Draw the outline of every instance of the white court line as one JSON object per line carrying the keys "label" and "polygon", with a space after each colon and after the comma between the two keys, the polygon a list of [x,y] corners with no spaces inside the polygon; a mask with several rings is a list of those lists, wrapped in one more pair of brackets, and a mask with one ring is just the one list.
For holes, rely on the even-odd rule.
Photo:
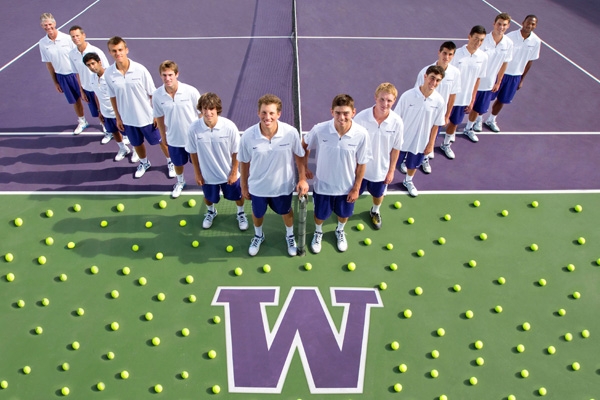
{"label": "white court line", "polygon": [[[33,49],[38,46],[37,42],[20,54],[12,60],[0,68],[0,72],[1,72],[26,54]],[[66,22],[58,28],[59,30],[66,26],[68,24],[81,15],[101,0],[95,0],[95,1],[79,13]]]}
{"label": "white court line", "polygon": [[[287,36],[235,36],[193,37],[122,37],[126,40],[191,40],[215,40],[256,39],[285,39],[289,40],[293,36],[289,35]],[[111,38],[87,38],[88,41],[107,41]]]}
{"label": "white court line", "polygon": [[[600,79],[599,79],[580,66],[572,60],[547,43],[547,42],[540,38],[543,44],[547,46],[551,50],[553,51],[562,58],[591,78],[598,83],[600,83]],[[483,0],[481,1],[486,4],[499,13],[503,12],[502,11],[487,1]],[[522,29],[522,25],[512,19],[511,23],[513,23]]]}

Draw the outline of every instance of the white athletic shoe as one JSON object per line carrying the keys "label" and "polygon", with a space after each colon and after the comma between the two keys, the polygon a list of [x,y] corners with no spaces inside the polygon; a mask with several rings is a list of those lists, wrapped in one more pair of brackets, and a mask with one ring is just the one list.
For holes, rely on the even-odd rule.
{"label": "white athletic shoe", "polygon": [[429,160],[427,157],[425,157],[422,162],[421,167],[424,173],[429,174],[430,174],[432,170],[430,165]]}
{"label": "white athletic shoe", "polygon": [[482,120],[476,120],[473,127],[473,131],[477,132],[481,132],[482,130]]}
{"label": "white athletic shoe", "polygon": [[[139,157],[135,149],[132,149],[131,161],[132,163],[136,163],[140,161]],[[124,140],[123,143],[125,142]]]}
{"label": "white athletic shoe", "polygon": [[407,180],[403,181],[403,185],[407,188],[409,195],[413,197],[417,197],[418,196],[418,192],[413,182],[411,181],[405,181]]}
{"label": "white athletic shoe", "polygon": [[435,157],[434,151],[431,152],[431,153],[424,155],[430,159],[434,159]]}
{"label": "white athletic shoe", "polygon": [[287,245],[288,253],[292,257],[297,255],[297,247],[294,235],[289,235],[291,236],[286,236],[286,241]]}
{"label": "white athletic shoe", "polygon": [[465,135],[473,142],[478,142],[479,140],[473,129],[471,129],[467,130],[466,127],[463,133]]}
{"label": "white athletic shoe", "polygon": [[492,131],[497,133],[500,132],[500,128],[498,126],[495,121],[489,121],[489,120],[485,122],[485,125]]}
{"label": "white athletic shoe", "polygon": [[340,252],[345,252],[348,248],[348,244],[345,236],[345,232],[342,230],[335,229],[335,233],[337,240],[337,247]]}
{"label": "white athletic shoe", "polygon": [[109,132],[105,132],[103,138],[101,140],[101,144],[106,144],[112,140],[113,136],[113,134]]}
{"label": "white athletic shoe", "polygon": [[138,166],[136,171],[134,175],[136,179],[137,178],[141,178],[145,173],[151,166],[151,164],[149,161],[146,163],[140,163]]}
{"label": "white athletic shoe", "polygon": [[131,143],[130,142],[127,136],[125,135],[122,136],[123,140],[122,139],[123,143],[127,145]]}
{"label": "white athletic shoe", "polygon": [[173,163],[172,162],[168,162],[167,166],[168,168],[168,172],[169,178],[175,178],[176,176],[175,167]]}
{"label": "white athletic shoe", "polygon": [[261,243],[265,240],[265,236],[264,234],[261,236],[256,236],[256,235],[252,238],[250,246],[248,251],[250,256],[254,256],[258,254],[260,247]]}
{"label": "white athletic shoe", "polygon": [[321,246],[323,233],[321,232],[315,232],[313,238],[311,242],[311,249],[314,254],[318,254],[321,250]]}
{"label": "white athletic shoe", "polygon": [[203,229],[208,229],[212,226],[214,218],[216,218],[216,217],[218,214],[217,210],[215,208],[215,211],[207,211],[207,212],[203,221]]}
{"label": "white athletic shoe", "polygon": [[177,198],[180,196],[183,189],[186,185],[186,183],[184,182],[178,182],[173,186],[172,197],[173,199]]}
{"label": "white athletic shoe", "polygon": [[246,231],[248,228],[248,220],[246,215],[243,211],[237,214],[237,216],[238,226],[241,231]]}
{"label": "white athletic shoe", "polygon": [[407,167],[405,162],[402,162],[400,166],[400,171],[404,174],[408,173],[407,172]]}
{"label": "white athletic shoe", "polygon": [[446,144],[442,144],[440,147],[443,152],[444,150],[445,155],[450,159],[454,159],[455,157],[455,155],[452,149],[451,148],[451,144],[445,145]]}
{"label": "white athletic shoe", "polygon": [[132,152],[131,151],[130,149],[126,147],[125,149],[120,149],[114,159],[114,161],[118,161],[117,162],[122,160],[128,155]]}
{"label": "white athletic shoe", "polygon": [[83,130],[87,128],[89,125],[89,124],[85,119],[83,122],[79,122],[77,126],[74,130],[73,132],[76,136],[77,135],[81,134]]}

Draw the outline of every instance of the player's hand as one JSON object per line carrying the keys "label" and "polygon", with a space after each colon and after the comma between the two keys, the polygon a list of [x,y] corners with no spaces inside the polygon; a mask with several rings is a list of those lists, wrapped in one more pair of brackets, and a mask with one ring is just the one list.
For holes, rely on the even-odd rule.
{"label": "player's hand", "polygon": [[55,83],[55,87],[56,89],[59,93],[63,93],[63,91],[61,87],[58,83]]}
{"label": "player's hand", "polygon": [[195,173],[196,183],[200,186],[204,185],[204,180],[202,175],[200,174],[196,174]]}
{"label": "player's hand", "polygon": [[251,196],[247,187],[243,186],[242,189],[242,194],[243,198],[247,200],[251,200]]}
{"label": "player's hand", "polygon": [[231,171],[231,173],[229,174],[227,183],[230,185],[232,185],[236,182],[238,178],[237,177],[237,171]]}
{"label": "player's hand", "polygon": [[120,132],[125,132],[124,126],[122,121],[119,116],[116,118],[117,122],[117,127]]}
{"label": "player's hand", "polygon": [[465,114],[470,114],[473,108],[473,104],[471,104],[465,107]]}
{"label": "player's hand", "polygon": [[100,112],[98,117],[101,123],[104,124],[105,120],[105,119],[101,113]]}
{"label": "player's hand", "polygon": [[521,89],[523,85],[523,81],[522,78],[517,88],[517,90]]}
{"label": "player's hand", "polygon": [[306,175],[306,179],[312,179],[314,178],[314,174],[313,173],[310,169],[306,168],[305,175]]}
{"label": "player's hand", "polygon": [[296,189],[297,192],[299,196],[302,196],[307,194],[308,192],[309,186],[306,180],[302,179],[298,182]]}
{"label": "player's hand", "polygon": [[347,202],[352,203],[353,203],[358,199],[359,193],[359,189],[357,189],[353,188],[349,193],[347,196]]}
{"label": "player's hand", "polygon": [[81,91],[81,96],[83,100],[87,103],[89,103],[89,100],[86,94],[82,89]]}
{"label": "player's hand", "polygon": [[394,172],[396,171],[388,171],[384,180],[384,184],[388,185],[389,184],[391,183],[394,177]]}
{"label": "player's hand", "polygon": [[434,150],[434,143],[428,143],[428,144],[425,149],[424,152],[425,155],[432,153]]}
{"label": "player's hand", "polygon": [[495,93],[496,92],[499,90],[500,84],[501,83],[495,83],[495,85],[493,87],[491,91]]}

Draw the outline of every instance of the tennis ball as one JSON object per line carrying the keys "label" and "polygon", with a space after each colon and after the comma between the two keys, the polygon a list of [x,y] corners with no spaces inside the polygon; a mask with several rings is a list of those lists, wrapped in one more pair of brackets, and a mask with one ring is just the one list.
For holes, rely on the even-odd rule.
{"label": "tennis ball", "polygon": [[477,266],[477,264],[476,260],[470,260],[468,264],[469,264],[469,266],[473,268]]}
{"label": "tennis ball", "polygon": [[161,338],[155,337],[151,339],[151,343],[155,346],[161,345],[160,344],[160,339]]}
{"label": "tennis ball", "polygon": [[306,263],[304,264],[304,268],[306,271],[310,271],[312,268],[312,264],[310,263]]}
{"label": "tennis ball", "polygon": [[271,269],[270,265],[266,264],[262,267],[263,272],[268,273],[272,270]]}
{"label": "tennis ball", "polygon": [[124,204],[120,203],[116,206],[117,211],[122,212],[123,212],[125,208]]}
{"label": "tennis ball", "polygon": [[12,253],[6,253],[4,259],[5,257],[5,261],[10,262],[12,262],[14,259],[14,257]]}
{"label": "tennis ball", "polygon": [[509,213],[508,210],[502,210],[501,215],[505,217],[508,216]]}
{"label": "tennis ball", "polygon": [[443,328],[438,328],[436,332],[439,337],[443,337],[445,334],[445,329]]}
{"label": "tennis ball", "polygon": [[440,353],[439,352],[438,350],[433,350],[431,353],[432,358],[436,359],[439,358]]}
{"label": "tennis ball", "polygon": [[83,308],[78,308],[76,311],[77,315],[82,316],[84,315],[85,311]]}
{"label": "tennis ball", "polygon": [[539,279],[538,282],[539,286],[545,286],[547,283],[547,281],[543,278]]}
{"label": "tennis ball", "polygon": [[24,366],[22,370],[24,374],[30,374],[31,372],[31,367],[29,366]]}
{"label": "tennis ball", "polygon": [[194,282],[194,277],[191,275],[187,275],[185,278],[186,283],[190,284]]}
{"label": "tennis ball", "polygon": [[420,287],[416,287],[414,290],[415,294],[420,296],[421,295],[423,294],[423,289]]}
{"label": "tennis ball", "polygon": [[579,237],[577,240],[577,242],[581,245],[585,244],[586,241],[584,237]]}
{"label": "tennis ball", "polygon": [[162,260],[164,256],[162,252],[157,252],[155,256],[157,260]]}
{"label": "tennis ball", "polygon": [[386,247],[388,250],[392,250],[394,246],[393,245],[392,243],[388,243],[386,246]]}
{"label": "tennis ball", "polygon": [[115,354],[112,352],[108,352],[106,355],[107,359],[109,360],[113,360],[115,358]]}
{"label": "tennis ball", "polygon": [[216,394],[220,393],[221,389],[219,385],[213,385],[211,389],[214,394]]}
{"label": "tennis ball", "polygon": [[17,305],[19,308],[23,308],[25,305],[25,301],[21,299],[17,301]]}
{"label": "tennis ball", "polygon": [[187,328],[183,328],[181,332],[182,336],[186,337],[189,336],[190,332],[191,331]]}
{"label": "tennis ball", "polygon": [[576,292],[573,292],[572,296],[574,299],[578,299],[582,296],[581,295],[578,291],[574,291]]}
{"label": "tennis ball", "polygon": [[105,384],[103,382],[99,382],[96,386],[99,391],[103,391],[105,388]]}
{"label": "tennis ball", "polygon": [[80,347],[80,343],[76,341],[72,342],[71,346],[73,350],[78,350]]}
{"label": "tennis ball", "polygon": [[503,310],[502,306],[498,305],[494,308],[494,309],[496,313],[501,313]]}
{"label": "tennis ball", "polygon": [[54,244],[54,239],[51,237],[47,237],[45,240],[46,245],[50,246]]}
{"label": "tennis ball", "polygon": [[145,224],[146,229],[147,228],[151,228],[153,224],[152,223],[151,221],[147,221]]}
{"label": "tennis ball", "polygon": [[387,288],[387,283],[385,282],[381,282],[379,285],[380,290],[386,290]]}
{"label": "tennis ball", "polygon": [[197,299],[195,295],[192,294],[188,296],[188,300],[190,303],[194,303]]}
{"label": "tennis ball", "polygon": [[163,390],[163,389],[162,385],[158,384],[157,383],[154,387],[154,391],[157,393],[161,393]]}
{"label": "tennis ball", "polygon": [[413,217],[409,217],[411,218],[408,218],[407,222],[410,224],[414,224],[415,220]]}
{"label": "tennis ball", "polygon": [[8,273],[6,276],[6,280],[9,282],[13,282],[15,278],[15,275],[12,273]]}
{"label": "tennis ball", "polygon": [[68,396],[70,393],[70,389],[66,386],[61,389],[61,394],[64,396]]}
{"label": "tennis ball", "polygon": [[444,218],[446,221],[450,221],[452,217],[451,216],[450,214],[446,214],[445,213]]}
{"label": "tennis ball", "polygon": [[356,264],[353,262],[351,262],[347,264],[347,269],[350,271],[354,271],[356,268]]}
{"label": "tennis ball", "polygon": [[480,240],[485,241],[483,240],[487,240],[488,237],[486,233],[481,233],[479,237],[480,237]]}
{"label": "tennis ball", "polygon": [[218,324],[221,322],[221,318],[218,316],[214,316],[213,319],[213,323]]}
{"label": "tennis ball", "polygon": [[133,244],[131,248],[132,250],[132,251],[136,252],[139,251],[139,245],[135,244]]}
{"label": "tennis ball", "polygon": [[448,397],[445,395],[443,394],[439,396],[439,400],[448,400]]}
{"label": "tennis ball", "polygon": [[525,321],[522,325],[522,329],[525,331],[529,331],[531,328],[531,327],[530,323],[526,322]]}
{"label": "tennis ball", "polygon": [[408,369],[406,364],[400,364],[398,368],[398,369],[401,373],[405,373],[407,370]]}
{"label": "tennis ball", "polygon": [[556,353],[556,348],[553,346],[549,346],[547,349],[548,354],[552,355]]}
{"label": "tennis ball", "polygon": [[484,358],[480,357],[478,357],[475,361],[478,366],[480,366],[484,365],[485,361]]}
{"label": "tennis ball", "polygon": [[400,209],[402,207],[402,203],[398,201],[397,200],[394,204],[394,206],[396,209]]}
{"label": "tennis ball", "polygon": [[99,272],[99,268],[97,266],[93,266],[90,268],[90,272],[93,274],[97,274]]}
{"label": "tennis ball", "polygon": [[102,220],[100,223],[101,228],[102,227],[106,227],[108,226],[108,222],[106,220]]}
{"label": "tennis ball", "polygon": [[364,240],[364,244],[368,246],[372,244],[372,240],[369,238],[365,238]]}
{"label": "tennis ball", "polygon": [[537,208],[539,205],[538,201],[532,201],[531,205],[533,208]]}
{"label": "tennis ball", "polygon": [[122,268],[122,274],[125,275],[129,275],[131,271],[129,267],[127,266],[126,266]]}
{"label": "tennis ball", "polygon": [[453,287],[453,289],[456,293],[457,292],[461,291],[461,285],[457,284],[456,283]]}
{"label": "tennis ball", "polygon": [[479,350],[480,349],[482,349],[484,345],[482,341],[481,340],[477,340],[474,344],[474,347]]}
{"label": "tennis ball", "polygon": [[584,209],[583,208],[581,205],[575,205],[574,208],[575,211],[579,213],[580,212]]}
{"label": "tennis ball", "polygon": [[54,217],[52,216],[54,215],[53,210],[49,209],[48,209],[45,214],[48,218]]}
{"label": "tennis ball", "polygon": [[417,252],[417,254],[419,257],[423,257],[425,254],[424,250],[423,249],[419,249]]}
{"label": "tennis ball", "polygon": [[586,329],[581,332],[581,336],[584,338],[588,338],[590,337],[590,333],[589,330]]}
{"label": "tennis ball", "polygon": [[499,277],[498,280],[497,280],[500,285],[504,285],[506,283],[506,279],[503,277]]}
{"label": "tennis ball", "polygon": [[41,300],[41,304],[44,306],[48,306],[50,303],[50,302],[48,298],[44,298]]}
{"label": "tennis ball", "polygon": [[197,247],[199,246],[199,241],[195,240],[192,242],[192,247],[196,248]]}
{"label": "tennis ball", "polygon": [[207,354],[210,359],[212,359],[216,358],[217,354],[215,350],[209,350]]}
{"label": "tennis ball", "polygon": [[439,372],[435,369],[434,369],[430,371],[430,376],[433,378],[437,378],[439,376]]}
{"label": "tennis ball", "polygon": [[153,318],[153,314],[151,312],[147,312],[144,316],[147,321],[151,321]]}
{"label": "tennis ball", "polygon": [[164,200],[160,200],[158,204],[159,208],[163,209],[167,207],[167,202]]}
{"label": "tennis ball", "polygon": [[580,364],[577,362],[573,362],[571,366],[571,367],[574,371],[578,371],[580,368]]}
{"label": "tennis ball", "polygon": [[193,207],[197,204],[196,203],[195,199],[191,198],[193,199],[189,199],[188,202],[189,207]]}
{"label": "tennis ball", "polygon": [[68,241],[67,248],[71,249],[75,248],[75,243],[71,241],[69,243]]}
{"label": "tennis ball", "polygon": [[360,231],[364,230],[364,225],[362,223],[358,223],[360,224],[357,224],[356,228],[359,232]]}
{"label": "tennis ball", "polygon": [[118,330],[119,329],[119,325],[118,322],[115,321],[110,324],[111,329],[114,331]]}
{"label": "tennis ball", "polygon": [[524,369],[520,372],[520,374],[523,378],[527,378],[529,375],[529,374],[528,370]]}
{"label": "tennis ball", "polygon": [[522,344],[520,344],[516,346],[516,348],[517,352],[521,353],[525,351],[525,346]]}
{"label": "tennis ball", "polygon": [[473,203],[473,204],[475,207],[479,207],[481,204],[479,200],[475,200]]}
{"label": "tennis ball", "polygon": [[117,298],[119,297],[119,292],[116,290],[112,290],[110,294],[112,298],[116,299]]}
{"label": "tennis ball", "polygon": [[[164,301],[166,299],[166,295],[163,293],[161,292],[157,294],[157,300],[160,301]],[[193,281],[193,278],[192,279]]]}
{"label": "tennis ball", "polygon": [[66,274],[62,273],[64,274],[60,274],[59,276],[59,280],[65,282],[63,281],[67,281],[68,278]]}
{"label": "tennis ball", "polygon": [[516,397],[515,396],[511,394],[511,396],[510,394],[507,398],[507,400],[516,400]]}
{"label": "tennis ball", "polygon": [[243,269],[240,267],[236,267],[234,270],[234,274],[237,276],[239,276],[243,274]]}
{"label": "tennis ball", "polygon": [[440,237],[439,239],[438,237],[438,243],[442,245],[446,243],[446,239],[444,237]]}
{"label": "tennis ball", "polygon": [[73,206],[73,210],[76,212],[80,212],[82,208],[80,204],[74,204]]}
{"label": "tennis ball", "polygon": [[599,257],[596,261],[596,264],[600,266],[600,259]]}
{"label": "tennis ball", "polygon": [[70,364],[66,362],[62,364],[61,367],[63,371],[68,371],[70,368]]}
{"label": "tennis ball", "polygon": [[562,316],[566,315],[566,310],[561,308],[562,309],[560,309],[556,312],[560,315],[558,316]]}
{"label": "tennis ball", "polygon": [[188,379],[189,377],[189,373],[186,371],[182,371],[180,375],[182,379]]}
{"label": "tennis ball", "polygon": [[399,383],[395,383],[397,384],[394,384],[393,388],[395,392],[399,392],[402,391],[402,385]]}
{"label": "tennis ball", "polygon": [[3,389],[9,388],[8,387],[8,382],[6,380],[2,380],[1,382],[0,380],[0,388]]}
{"label": "tennis ball", "polygon": [[470,384],[473,385],[477,385],[478,381],[476,377],[471,377],[469,380]]}
{"label": "tennis ball", "polygon": [[540,247],[536,244],[534,243],[530,245],[530,249],[533,251],[537,251],[539,248]]}
{"label": "tennis ball", "polygon": [[179,221],[179,225],[182,227],[186,226],[187,224],[186,220],[184,219],[183,219]]}
{"label": "tennis ball", "polygon": [[147,279],[144,277],[140,277],[138,280],[139,285],[143,286],[147,284]]}
{"label": "tennis ball", "polygon": [[567,267],[566,267],[568,271],[572,272],[576,269],[574,265],[575,264],[568,264]]}
{"label": "tennis ball", "polygon": [[35,328],[35,333],[39,335],[43,333],[43,328],[40,326],[39,326]]}
{"label": "tennis ball", "polygon": [[465,313],[466,318],[471,319],[474,317],[474,314],[472,310],[467,310]]}
{"label": "tennis ball", "polygon": [[22,226],[24,221],[23,220],[22,218],[16,218],[14,221],[14,225],[18,227]]}
{"label": "tennis ball", "polygon": [[573,337],[574,336],[570,333],[566,333],[564,336],[564,339],[567,341],[572,341]]}
{"label": "tennis ball", "polygon": [[547,392],[546,388],[542,387],[540,388],[539,388],[538,392],[540,396],[544,396],[548,393]]}
{"label": "tennis ball", "polygon": [[399,268],[398,267],[396,263],[391,263],[390,266],[390,270],[395,271]]}
{"label": "tennis ball", "polygon": [[412,317],[412,311],[410,309],[406,309],[403,313],[404,317],[408,319]]}
{"label": "tennis ball", "polygon": [[232,245],[228,245],[226,248],[226,251],[229,253],[233,252],[234,248]]}

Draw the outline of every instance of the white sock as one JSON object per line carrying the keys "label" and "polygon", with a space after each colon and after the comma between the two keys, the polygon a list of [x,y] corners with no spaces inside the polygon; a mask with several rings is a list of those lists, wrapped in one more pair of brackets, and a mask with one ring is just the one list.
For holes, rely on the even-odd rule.
{"label": "white sock", "polygon": [[286,227],[286,236],[293,236],[294,234],[294,229],[293,225],[290,227],[286,226],[285,229]]}
{"label": "white sock", "polygon": [[473,126],[475,122],[474,121],[472,122],[473,121],[468,121],[466,125],[465,130],[469,130],[472,129]]}
{"label": "white sock", "polygon": [[413,180],[413,176],[411,176],[407,174],[405,180],[407,182],[411,182]]}
{"label": "white sock", "polygon": [[171,158],[169,157],[166,158],[167,162],[167,163],[171,163]]}
{"label": "white sock", "polygon": [[338,224],[336,230],[341,231],[343,231],[346,223],[343,223],[338,221]]}
{"label": "white sock", "polygon": [[177,182],[182,183],[186,182],[185,181],[184,176],[183,174],[177,174],[176,177],[177,178]]}
{"label": "white sock", "polygon": [[490,122],[495,122],[496,120],[497,115],[490,114],[490,116],[489,116],[487,121]]}
{"label": "white sock", "polygon": [[373,204],[372,207],[371,211],[374,213],[379,213],[380,207],[380,205],[377,205]]}
{"label": "white sock", "polygon": [[148,162],[148,158],[140,158],[140,162],[143,164],[149,163]]}
{"label": "white sock", "polygon": [[244,206],[237,206],[237,213],[239,214],[244,212]]}
{"label": "white sock", "polygon": [[324,232],[322,230],[322,224],[315,224],[315,231],[320,233]]}
{"label": "white sock", "polygon": [[85,116],[81,116],[83,117],[78,117],[78,122],[82,123],[86,123],[86,120]]}
{"label": "white sock", "polygon": [[120,150],[126,150],[127,148],[127,146],[122,142],[117,142],[117,144]]}
{"label": "white sock", "polygon": [[446,134],[444,140],[444,145],[450,145],[451,142],[454,136],[452,133],[452,135],[448,134]]}
{"label": "white sock", "polygon": [[263,234],[262,226],[254,226],[255,234],[255,235],[260,237],[264,235]]}
{"label": "white sock", "polygon": [[478,123],[482,122],[482,115],[478,115],[475,122],[479,122]]}

